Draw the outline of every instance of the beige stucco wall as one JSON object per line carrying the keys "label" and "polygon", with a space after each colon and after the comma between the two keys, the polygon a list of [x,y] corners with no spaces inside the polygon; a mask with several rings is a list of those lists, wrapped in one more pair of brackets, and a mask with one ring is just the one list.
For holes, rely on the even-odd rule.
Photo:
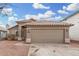
{"label": "beige stucco wall", "polygon": [[69,18],[68,18],[66,22],[74,24],[74,26],[70,27],[69,34],[69,35],[72,40],[76,40],[79,41],[79,13],[75,15]]}
{"label": "beige stucco wall", "polygon": [[16,34],[17,28],[18,27],[16,27],[8,29],[9,34]]}
{"label": "beige stucco wall", "polygon": [[16,31],[13,29],[9,29],[9,34],[15,34]]}

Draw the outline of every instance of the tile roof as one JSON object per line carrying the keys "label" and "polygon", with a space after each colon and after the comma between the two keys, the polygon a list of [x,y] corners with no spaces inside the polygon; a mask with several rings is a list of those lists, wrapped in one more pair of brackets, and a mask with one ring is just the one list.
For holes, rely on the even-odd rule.
{"label": "tile roof", "polygon": [[8,30],[19,26],[17,25],[11,27],[9,27]]}
{"label": "tile roof", "polygon": [[68,26],[73,26],[73,24],[71,24],[64,22],[33,22],[31,23],[26,23],[26,25],[60,25],[63,26],[61,25]]}
{"label": "tile roof", "polygon": [[51,21],[45,20],[37,21],[34,19],[29,19],[29,20],[17,21],[17,23],[26,23],[26,25],[61,25],[72,26],[74,24],[70,24],[66,22],[61,22]]}

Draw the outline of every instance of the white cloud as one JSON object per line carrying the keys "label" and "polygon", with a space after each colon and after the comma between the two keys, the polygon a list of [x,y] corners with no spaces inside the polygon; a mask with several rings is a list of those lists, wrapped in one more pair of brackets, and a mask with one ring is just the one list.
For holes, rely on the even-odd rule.
{"label": "white cloud", "polygon": [[66,10],[67,7],[65,6],[64,5],[62,9],[65,10]]}
{"label": "white cloud", "polygon": [[39,12],[38,17],[41,18],[49,18],[55,15],[55,14],[57,14],[52,11],[49,10],[47,11],[43,14],[40,14]]}
{"label": "white cloud", "polygon": [[69,4],[67,7],[67,10],[70,11],[72,11],[79,10],[79,4],[77,4],[71,3],[73,4]]}
{"label": "white cloud", "polygon": [[63,10],[58,10],[58,13],[63,14],[69,14],[67,11]]}
{"label": "white cloud", "polygon": [[32,8],[39,9],[50,9],[50,7],[46,6],[45,6],[42,4],[38,3],[34,3],[32,6],[34,7]]}
{"label": "white cloud", "polygon": [[63,18],[60,16],[55,16],[55,20],[61,20]]}
{"label": "white cloud", "polygon": [[63,19],[63,17],[59,16],[54,16],[56,17],[51,17],[44,20],[55,21],[59,21]]}
{"label": "white cloud", "polygon": [[37,17],[39,18],[46,17],[44,14],[39,13]]}
{"label": "white cloud", "polygon": [[29,19],[33,18],[34,19],[39,19],[37,17],[39,16],[28,14],[26,16],[25,14],[25,19]]}
{"label": "white cloud", "polygon": [[27,19],[31,19],[32,18],[38,20],[46,20],[53,21],[57,21],[62,20],[63,17],[59,16],[52,16],[56,14],[53,14],[47,11],[48,12],[46,12],[43,14],[40,13],[36,15],[33,15],[29,14],[28,16],[28,14],[24,17]]}
{"label": "white cloud", "polygon": [[60,16],[57,16],[53,17],[47,18],[44,20],[53,21],[59,21],[63,19],[64,18]]}
{"label": "white cloud", "polygon": [[5,24],[4,26],[3,24],[0,20],[0,27],[5,28]]}
{"label": "white cloud", "polygon": [[69,14],[68,11],[75,11],[79,10],[79,3],[71,3],[73,4],[69,4],[67,7],[65,6],[62,7],[62,10],[58,10],[57,12],[61,14]]}
{"label": "white cloud", "polygon": [[31,15],[27,14],[26,16],[25,14],[25,19],[30,19]]}
{"label": "white cloud", "polygon": [[16,17],[12,16],[10,17],[8,17],[8,21],[16,21],[18,19]]}
{"label": "white cloud", "polygon": [[16,24],[15,20],[16,22],[18,18],[16,17],[17,15],[18,14],[14,13],[12,8],[3,8],[2,12],[0,12],[4,15],[7,15],[8,19],[8,24],[10,27],[16,25]]}
{"label": "white cloud", "polygon": [[67,10],[67,8],[68,7],[64,6],[63,5],[62,10],[58,10],[57,12],[61,14],[69,14]]}
{"label": "white cloud", "polygon": [[44,13],[47,15],[54,15],[57,14],[52,11],[48,10],[48,11]]}
{"label": "white cloud", "polygon": [[16,13],[12,15],[14,16],[19,16],[16,14]]}
{"label": "white cloud", "polygon": [[38,13],[40,14],[37,15],[38,19],[45,19],[51,17],[50,15]]}
{"label": "white cloud", "polygon": [[33,15],[29,14],[25,15],[25,19],[31,19],[29,18],[38,19],[44,19],[49,18],[55,15],[55,13],[49,10],[47,11],[43,14],[40,13],[36,15]]}
{"label": "white cloud", "polygon": [[16,21],[19,19],[17,17],[11,16],[12,17],[8,17],[8,23],[9,27],[11,27],[15,25],[16,25]]}
{"label": "white cloud", "polygon": [[3,8],[2,10],[2,14],[10,16],[10,14],[11,16],[13,12],[12,8]]}

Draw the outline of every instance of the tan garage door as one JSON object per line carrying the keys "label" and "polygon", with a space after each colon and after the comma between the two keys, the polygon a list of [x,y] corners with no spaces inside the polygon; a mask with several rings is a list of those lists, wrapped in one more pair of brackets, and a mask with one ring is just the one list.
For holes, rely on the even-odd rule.
{"label": "tan garage door", "polygon": [[54,43],[63,43],[63,30],[31,30],[31,33],[32,43],[51,43],[49,42]]}

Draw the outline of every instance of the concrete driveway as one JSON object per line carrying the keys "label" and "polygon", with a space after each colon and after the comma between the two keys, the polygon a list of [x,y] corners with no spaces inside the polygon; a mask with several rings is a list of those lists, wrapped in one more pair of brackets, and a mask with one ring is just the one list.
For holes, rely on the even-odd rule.
{"label": "concrete driveway", "polygon": [[0,56],[27,56],[29,48],[29,45],[28,44],[24,44],[24,42],[14,41],[8,41],[4,40],[6,41],[0,41]]}
{"label": "concrete driveway", "polygon": [[[46,43],[40,43],[42,44],[35,43],[37,44],[31,44],[31,46],[35,46],[38,47],[39,50],[38,51],[31,54],[33,56],[79,56],[79,44],[74,43],[68,44],[52,44],[48,43],[44,44]],[[32,48],[30,48],[30,51],[34,49]]]}
{"label": "concrete driveway", "polygon": [[79,44],[74,43],[68,44],[56,44],[50,43],[52,44],[46,43],[41,43],[37,44],[39,43],[31,44],[30,46],[32,46],[29,50],[29,45],[30,44],[24,44],[24,42],[20,41],[8,41],[4,40],[6,41],[0,41],[0,56],[27,56],[29,51],[30,52],[35,49],[33,49],[34,47],[34,46],[38,48],[38,51],[33,53],[32,56],[79,56]]}

